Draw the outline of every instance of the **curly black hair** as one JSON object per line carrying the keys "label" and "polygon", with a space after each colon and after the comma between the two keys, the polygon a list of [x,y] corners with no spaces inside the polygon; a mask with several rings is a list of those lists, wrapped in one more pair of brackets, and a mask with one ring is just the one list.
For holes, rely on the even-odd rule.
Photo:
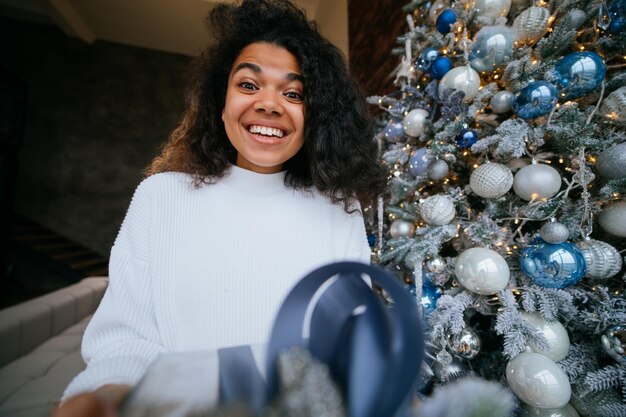
{"label": "curly black hair", "polygon": [[341,51],[318,33],[316,24],[307,20],[305,13],[286,0],[244,0],[240,5],[218,4],[206,18],[214,40],[196,60],[192,72],[192,80],[187,95],[187,108],[180,124],[172,133],[162,152],[147,169],[148,174],[167,171],[187,172],[195,175],[198,182],[212,182],[223,176],[228,168],[236,160],[236,150],[227,138],[221,114],[224,107],[228,80],[233,63],[247,44],[265,42],[285,48],[298,59],[303,78],[305,115],[304,146],[282,166],[286,171],[286,184],[295,188],[306,188],[314,186],[334,202],[343,202],[346,209],[353,198],[370,200],[382,191],[385,181],[385,172],[378,158],[378,147],[374,139],[374,131],[361,90],[350,74]]}

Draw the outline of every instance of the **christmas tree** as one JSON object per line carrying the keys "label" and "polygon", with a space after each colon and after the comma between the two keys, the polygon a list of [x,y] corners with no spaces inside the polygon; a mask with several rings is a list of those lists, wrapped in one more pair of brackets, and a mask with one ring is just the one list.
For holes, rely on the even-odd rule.
{"label": "christmas tree", "polygon": [[519,415],[545,416],[626,416],[626,308],[623,257],[626,246],[626,0],[558,0],[529,2],[524,0],[417,0],[406,6],[408,31],[398,39],[399,48],[391,51],[401,59],[395,74],[395,92],[369,99],[383,110],[380,125],[381,157],[389,169],[388,193],[368,210],[372,221],[371,241],[377,262],[406,282],[421,307],[428,340],[428,354],[420,389],[424,395],[468,374],[507,385],[520,400]]}

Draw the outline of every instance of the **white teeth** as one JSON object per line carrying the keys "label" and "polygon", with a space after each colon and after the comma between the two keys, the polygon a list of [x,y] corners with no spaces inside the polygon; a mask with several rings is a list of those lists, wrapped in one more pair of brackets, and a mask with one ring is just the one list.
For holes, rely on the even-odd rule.
{"label": "white teeth", "polygon": [[281,138],[285,135],[283,131],[279,129],[262,126],[256,125],[251,125],[248,129],[250,133],[259,133],[266,136],[275,136]]}

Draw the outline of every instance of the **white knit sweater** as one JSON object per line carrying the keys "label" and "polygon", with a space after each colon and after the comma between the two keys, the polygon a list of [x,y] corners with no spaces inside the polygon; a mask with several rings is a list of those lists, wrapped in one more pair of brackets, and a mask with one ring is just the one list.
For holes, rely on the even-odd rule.
{"label": "white knit sweater", "polygon": [[237,345],[267,342],[273,320],[282,301],[291,288],[308,272],[330,262],[349,259],[369,263],[370,257],[362,216],[358,213],[347,215],[341,205],[333,204],[317,191],[297,191],[284,185],[284,173],[259,174],[233,166],[225,177],[216,183],[195,188],[189,175],[178,173],[157,174],[144,180],[137,189],[111,252],[109,288],[84,335],[82,353],[88,366],[66,389],[63,398],[110,383],[135,385],[150,364],[161,352],[205,350]]}

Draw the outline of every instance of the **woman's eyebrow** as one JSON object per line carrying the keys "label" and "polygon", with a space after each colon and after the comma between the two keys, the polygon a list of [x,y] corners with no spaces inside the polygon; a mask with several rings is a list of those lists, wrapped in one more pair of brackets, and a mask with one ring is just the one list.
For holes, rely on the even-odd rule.
{"label": "woman's eyebrow", "polygon": [[[243,69],[247,68],[256,73],[262,73],[262,69],[258,65],[251,63],[247,62],[243,62],[234,67],[233,74],[234,74]],[[285,75],[285,79],[290,80],[297,80],[303,83],[303,78],[301,74],[295,73],[288,73]]]}

